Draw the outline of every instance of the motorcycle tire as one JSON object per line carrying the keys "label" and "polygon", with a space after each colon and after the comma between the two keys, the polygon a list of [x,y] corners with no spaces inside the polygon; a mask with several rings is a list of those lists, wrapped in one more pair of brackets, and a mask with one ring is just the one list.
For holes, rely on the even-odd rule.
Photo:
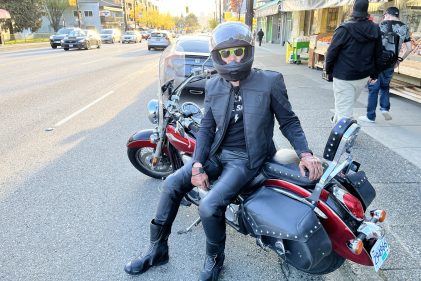
{"label": "motorcycle tire", "polygon": [[310,274],[318,275],[322,275],[330,273],[336,270],[342,266],[345,261],[345,259],[344,258],[340,256],[332,250],[332,252],[318,263],[317,265],[309,270],[298,269],[300,270]]}
{"label": "motorcycle tire", "polygon": [[168,176],[174,172],[174,170],[172,166],[168,156],[166,154],[162,154],[161,159],[157,166],[153,170],[151,163],[154,151],[154,149],[149,147],[143,147],[141,148],[128,148],[127,152],[130,161],[135,168],[144,174],[153,178],[160,179],[164,179]]}

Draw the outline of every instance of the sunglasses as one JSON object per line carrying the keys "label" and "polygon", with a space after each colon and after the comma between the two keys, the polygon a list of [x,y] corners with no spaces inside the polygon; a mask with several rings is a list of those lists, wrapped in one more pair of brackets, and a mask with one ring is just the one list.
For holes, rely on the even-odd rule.
{"label": "sunglasses", "polygon": [[233,54],[238,57],[243,55],[245,51],[245,47],[238,47],[236,48],[232,48],[219,50],[219,54],[220,54],[222,58],[227,58],[232,54]]}

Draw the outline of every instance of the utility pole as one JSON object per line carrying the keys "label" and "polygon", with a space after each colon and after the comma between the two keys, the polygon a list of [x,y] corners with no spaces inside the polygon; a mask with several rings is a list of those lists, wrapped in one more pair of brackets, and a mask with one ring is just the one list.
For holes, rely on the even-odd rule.
{"label": "utility pole", "polygon": [[223,0],[219,0],[219,23],[222,23],[222,12],[223,6],[222,8],[223,4]]}
{"label": "utility pole", "polygon": [[78,27],[81,28],[81,14],[80,16],[81,11],[79,9],[79,5],[78,0],[76,0],[77,13],[78,21]]}
{"label": "utility pole", "polygon": [[136,14],[136,10],[137,0],[134,0],[134,18],[135,30],[137,30]]}
{"label": "utility pole", "polygon": [[124,0],[122,2],[123,7],[124,23],[124,31],[127,31],[127,22],[126,7],[126,1]]}
{"label": "utility pole", "polygon": [[245,24],[249,26],[250,28],[250,30],[252,30],[253,20],[254,13],[253,8],[254,1],[252,0],[247,0],[246,5],[246,11]]}

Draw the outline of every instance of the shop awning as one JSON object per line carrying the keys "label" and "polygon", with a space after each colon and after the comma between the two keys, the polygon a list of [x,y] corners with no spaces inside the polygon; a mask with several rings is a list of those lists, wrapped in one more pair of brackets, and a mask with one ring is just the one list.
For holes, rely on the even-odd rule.
{"label": "shop awning", "polygon": [[0,19],[7,19],[11,18],[10,14],[7,10],[1,9],[0,10]]}
{"label": "shop awning", "polygon": [[280,1],[278,0],[273,0],[275,1],[271,1],[263,5],[255,10],[255,16],[258,17],[264,17],[276,14],[279,12],[279,8],[278,6]]}
{"label": "shop awning", "polygon": [[[349,5],[353,5],[354,0],[283,0],[279,6],[279,10],[287,12],[288,11],[298,11],[318,9],[325,8],[343,6]],[[372,0],[368,2],[375,3],[380,3],[387,2],[387,0]]]}

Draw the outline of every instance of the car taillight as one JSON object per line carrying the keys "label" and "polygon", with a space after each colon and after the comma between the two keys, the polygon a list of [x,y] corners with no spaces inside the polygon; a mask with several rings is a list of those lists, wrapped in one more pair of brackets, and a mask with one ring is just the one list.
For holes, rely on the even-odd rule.
{"label": "car taillight", "polygon": [[363,219],[364,217],[364,210],[362,205],[360,201],[355,197],[351,194],[337,187],[335,187],[333,192],[336,198],[347,207],[350,212],[357,218],[359,219]]}

